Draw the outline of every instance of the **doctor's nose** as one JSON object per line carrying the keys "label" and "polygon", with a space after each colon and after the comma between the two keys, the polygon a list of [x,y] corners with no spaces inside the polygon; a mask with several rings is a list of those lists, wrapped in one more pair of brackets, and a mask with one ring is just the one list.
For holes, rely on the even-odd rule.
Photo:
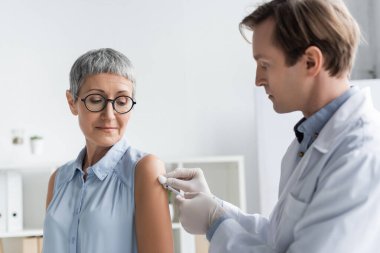
{"label": "doctor's nose", "polygon": [[265,81],[263,77],[258,68],[256,69],[255,84],[258,88],[259,87],[264,85]]}

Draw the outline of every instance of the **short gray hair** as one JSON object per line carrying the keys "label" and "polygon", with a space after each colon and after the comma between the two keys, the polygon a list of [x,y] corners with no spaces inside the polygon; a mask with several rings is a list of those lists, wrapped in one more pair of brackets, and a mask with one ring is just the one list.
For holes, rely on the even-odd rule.
{"label": "short gray hair", "polygon": [[84,82],[86,78],[91,75],[103,73],[107,73],[119,75],[124,77],[128,79],[133,85],[132,97],[135,98],[135,80],[134,69],[132,64],[130,60],[123,54],[113,49],[109,48],[100,48],[102,49],[91,50],[82,55],[76,60],[71,69],[70,74],[70,91],[74,98],[75,103],[77,101],[80,89]]}

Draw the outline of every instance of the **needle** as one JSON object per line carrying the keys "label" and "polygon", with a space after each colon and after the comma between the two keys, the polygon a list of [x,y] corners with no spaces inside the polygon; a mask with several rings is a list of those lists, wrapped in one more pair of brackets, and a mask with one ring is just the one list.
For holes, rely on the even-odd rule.
{"label": "needle", "polygon": [[184,197],[184,193],[177,190],[167,184],[166,185],[167,179],[167,178],[161,175],[158,177],[158,181],[167,189],[173,192],[177,195],[179,195],[183,197]]}

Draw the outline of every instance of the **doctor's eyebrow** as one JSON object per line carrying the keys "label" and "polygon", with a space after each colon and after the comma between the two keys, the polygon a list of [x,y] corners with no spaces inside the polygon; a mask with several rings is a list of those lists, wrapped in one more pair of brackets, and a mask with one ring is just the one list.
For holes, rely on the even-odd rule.
{"label": "doctor's eyebrow", "polygon": [[269,60],[265,55],[261,54],[256,54],[252,57],[257,61],[261,59],[266,60],[268,61]]}

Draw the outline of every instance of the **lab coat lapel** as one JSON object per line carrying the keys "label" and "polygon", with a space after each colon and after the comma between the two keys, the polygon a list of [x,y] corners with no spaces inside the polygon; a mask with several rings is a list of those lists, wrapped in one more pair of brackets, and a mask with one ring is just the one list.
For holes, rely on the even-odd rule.
{"label": "lab coat lapel", "polygon": [[298,150],[298,145],[293,141],[284,158],[282,164],[282,173],[285,174],[281,176],[280,185],[280,195],[279,202],[286,198],[287,194],[290,192],[301,201],[308,202],[312,196],[314,190],[309,187],[315,185],[321,170],[323,168],[328,156],[325,156],[334,145],[336,145],[349,129],[347,126],[351,122],[357,121],[359,116],[368,111],[373,110],[369,89],[363,89],[349,98],[350,102],[343,104],[326,124],[320,133],[318,137],[309,148],[302,159],[301,159],[296,166],[296,157]]}
{"label": "lab coat lapel", "polygon": [[371,106],[369,90],[365,89],[355,94],[349,99],[350,103],[344,103],[324,126],[318,137],[309,148],[295,170],[299,172],[298,173],[296,181],[291,183],[293,186],[291,191],[294,196],[301,201],[305,202],[309,202],[314,192],[318,177],[325,165],[329,156],[327,154],[334,146],[339,145],[339,142],[349,129],[348,125],[352,122],[357,121],[360,115],[363,115],[363,110],[368,110]]}

